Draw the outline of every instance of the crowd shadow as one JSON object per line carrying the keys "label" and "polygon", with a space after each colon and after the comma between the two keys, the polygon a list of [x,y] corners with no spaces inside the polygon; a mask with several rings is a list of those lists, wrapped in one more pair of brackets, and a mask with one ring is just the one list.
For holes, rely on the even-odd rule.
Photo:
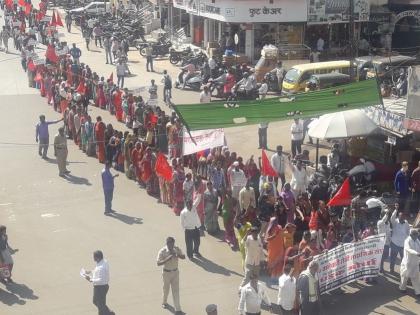
{"label": "crowd shadow", "polygon": [[[167,310],[169,312],[173,314],[176,314],[176,312],[175,308],[171,305],[168,304],[166,308],[164,309]],[[178,314],[186,315],[186,313],[185,312],[181,312]]]}
{"label": "crowd shadow", "polygon": [[139,224],[143,224],[143,222],[142,218],[135,217],[127,215],[122,213],[116,212],[109,214],[108,217],[113,218],[122,222],[129,225]]}
{"label": "crowd shadow", "polygon": [[76,176],[71,174],[67,174],[65,178],[67,181],[72,183],[73,184],[80,185],[84,185],[91,186],[92,185],[87,178]]}
{"label": "crowd shadow", "polygon": [[204,257],[202,257],[198,259],[196,258],[192,260],[194,263],[202,268],[206,271],[212,273],[220,274],[226,276],[236,275],[240,277],[243,277],[243,275],[236,272],[228,269]]}
{"label": "crowd shadow", "polygon": [[0,302],[9,306],[12,306],[16,304],[21,305],[26,304],[26,300],[37,300],[38,296],[35,295],[33,290],[24,284],[14,283],[8,283],[4,285],[6,286],[6,290],[0,288]]}

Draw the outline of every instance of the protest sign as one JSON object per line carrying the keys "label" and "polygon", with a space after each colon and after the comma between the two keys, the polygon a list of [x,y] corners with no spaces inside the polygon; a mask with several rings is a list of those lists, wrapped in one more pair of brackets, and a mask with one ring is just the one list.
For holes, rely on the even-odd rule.
{"label": "protest sign", "polygon": [[314,258],[319,264],[319,273],[318,275],[321,294],[338,288],[363,277],[376,276],[379,272],[380,263],[385,242],[385,234],[380,234],[365,239],[365,240],[353,243],[348,243],[340,245],[324,253],[319,255]]}
{"label": "protest sign", "polygon": [[224,128],[217,129],[199,130],[191,132],[191,136],[184,127],[183,134],[183,155],[186,155],[198,152],[203,150],[225,145]]}

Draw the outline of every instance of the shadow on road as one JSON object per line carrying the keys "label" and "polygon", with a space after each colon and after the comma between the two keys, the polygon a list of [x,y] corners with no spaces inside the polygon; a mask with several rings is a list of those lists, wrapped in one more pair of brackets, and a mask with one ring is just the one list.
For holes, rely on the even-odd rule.
{"label": "shadow on road", "polygon": [[219,274],[226,276],[236,275],[240,277],[244,276],[234,271],[228,269],[220,265],[219,265],[204,257],[199,258],[201,259],[197,259],[197,258],[192,260],[194,263],[202,268],[206,271]]}
{"label": "shadow on road", "polygon": [[17,304],[22,305],[26,304],[26,301],[23,300],[14,294],[6,291],[2,289],[0,289],[0,299],[1,303],[11,306]]}
{"label": "shadow on road", "polygon": [[[171,313],[174,314],[176,314],[176,312],[173,306],[168,304],[166,308],[165,309]],[[180,314],[185,315],[187,314],[183,312],[182,312],[178,314],[182,315]]]}
{"label": "shadow on road", "polygon": [[126,224],[132,225],[135,224],[143,224],[142,218],[134,217],[126,215],[121,213],[116,212],[109,215],[108,216],[108,217],[116,219]]}
{"label": "shadow on road", "polygon": [[81,177],[76,176],[71,174],[67,174],[65,178],[67,178],[65,179],[73,184],[81,185],[85,185],[90,186],[92,185],[89,181],[88,179]]}

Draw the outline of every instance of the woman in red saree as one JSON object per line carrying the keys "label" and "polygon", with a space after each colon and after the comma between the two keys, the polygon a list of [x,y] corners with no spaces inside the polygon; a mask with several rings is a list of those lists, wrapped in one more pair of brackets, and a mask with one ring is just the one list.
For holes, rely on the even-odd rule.
{"label": "woman in red saree", "polygon": [[123,117],[122,100],[122,93],[118,88],[113,94],[113,102],[115,110],[115,115],[118,121],[123,121]]}
{"label": "woman in red saree", "polygon": [[96,103],[101,109],[105,109],[106,104],[106,100],[105,97],[103,81],[100,81],[97,86],[96,90]]}
{"label": "woman in red saree", "polygon": [[180,213],[184,207],[184,196],[183,185],[185,178],[185,174],[183,168],[182,162],[180,161],[179,161],[173,177],[173,210],[176,215],[180,215]]}
{"label": "woman in red saree", "polygon": [[159,184],[157,184],[157,179],[156,175],[153,170],[155,163],[155,158],[153,154],[152,150],[149,146],[146,150],[140,165],[142,170],[141,180],[145,183],[146,187],[146,190],[148,194],[153,196],[157,195],[158,189],[155,187]]}
{"label": "woman in red saree", "polygon": [[105,161],[105,131],[106,127],[102,120],[100,116],[98,116],[96,120],[95,126],[94,129],[94,140],[96,143],[96,152],[98,159],[100,163],[104,163]]}
{"label": "woman in red saree", "polygon": [[67,84],[71,87],[73,84],[73,74],[71,69],[71,65],[70,63],[67,67],[66,71],[67,77]]}
{"label": "woman in red saree", "polygon": [[140,142],[136,142],[134,147],[131,152],[131,164],[133,168],[134,172],[135,179],[140,182],[140,173],[139,168],[140,158],[140,154],[141,146]]}
{"label": "woman in red saree", "polygon": [[278,223],[277,217],[272,217],[268,226],[266,233],[266,239],[268,255],[267,260],[267,266],[269,271],[272,278],[278,278],[281,274],[283,270],[284,260],[284,246],[283,229]]}

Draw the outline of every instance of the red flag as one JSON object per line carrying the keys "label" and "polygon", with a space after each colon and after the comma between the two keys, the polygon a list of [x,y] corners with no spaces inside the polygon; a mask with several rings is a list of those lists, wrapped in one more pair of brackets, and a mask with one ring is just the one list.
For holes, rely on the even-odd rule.
{"label": "red flag", "polygon": [[53,63],[57,63],[58,61],[58,57],[55,50],[54,46],[50,45],[48,45],[45,55],[45,56],[49,61]]}
{"label": "red flag", "polygon": [[12,8],[13,10],[13,0],[5,0],[5,4],[7,8],[11,10]]}
{"label": "red flag", "polygon": [[262,159],[261,174],[265,176],[278,176],[277,172],[273,169],[267,156],[264,149],[262,151]]}
{"label": "red flag", "polygon": [[60,16],[58,11],[56,14],[56,25],[59,26],[63,27],[64,26]]}
{"label": "red flag", "polygon": [[169,181],[172,179],[172,175],[173,171],[171,166],[169,164],[166,157],[162,153],[158,153],[156,162],[155,167],[156,174],[160,177],[162,177],[166,180]]}
{"label": "red flag", "polygon": [[113,83],[113,73],[112,71],[111,76],[110,74],[108,81],[109,79],[109,82]]}
{"label": "red flag", "polygon": [[52,18],[50,22],[50,26],[57,26],[56,16],[55,15],[55,11],[53,11],[53,13]]}
{"label": "red flag", "polygon": [[331,198],[327,205],[330,206],[347,206],[351,204],[352,197],[351,195],[350,182],[349,178],[346,178],[342,185],[335,195]]}
{"label": "red flag", "polygon": [[34,64],[32,60],[29,61],[27,66],[28,70],[32,72],[36,70],[36,66]]}
{"label": "red flag", "polygon": [[25,15],[28,16],[30,15],[32,9],[32,5],[30,4],[26,4],[25,7]]}
{"label": "red flag", "polygon": [[42,80],[42,76],[41,76],[40,72],[37,72],[35,77],[34,80],[35,81],[37,82]]}
{"label": "red flag", "polygon": [[41,21],[45,15],[43,12],[39,11],[36,15],[36,19],[37,21]]}
{"label": "red flag", "polygon": [[22,7],[26,6],[27,2],[26,4],[25,0],[18,0],[18,5]]}

